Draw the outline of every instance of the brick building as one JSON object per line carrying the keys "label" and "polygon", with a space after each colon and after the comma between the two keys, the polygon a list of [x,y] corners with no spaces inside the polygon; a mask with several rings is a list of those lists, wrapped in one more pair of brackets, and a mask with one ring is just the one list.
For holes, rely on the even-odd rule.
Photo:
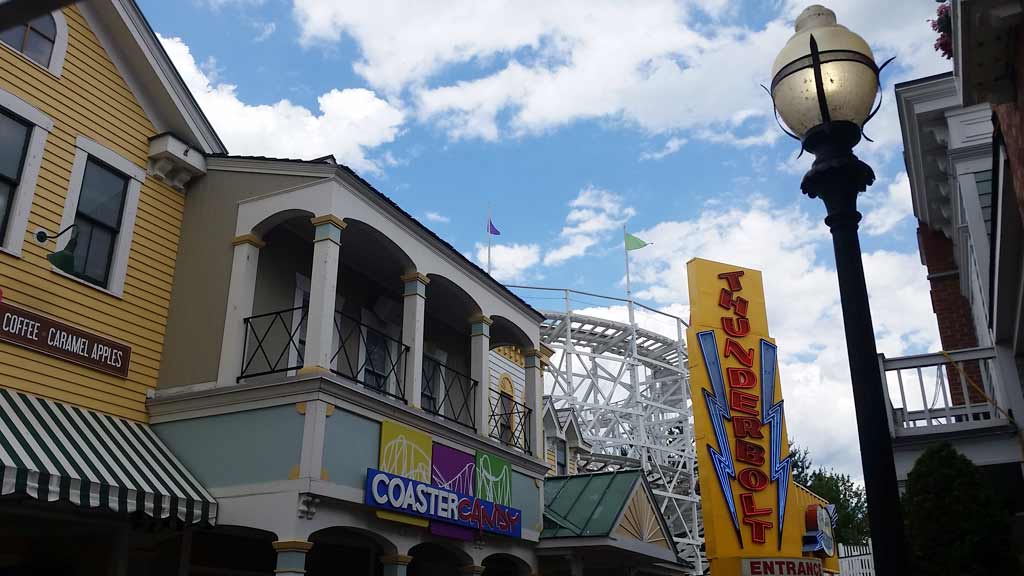
{"label": "brick building", "polygon": [[1024,270],[1020,252],[1024,198],[1024,118],[1021,107],[1024,93],[1015,88],[1024,77],[1017,61],[1024,45],[1017,28],[1023,11],[1020,3],[1001,0],[952,0],[953,72],[897,84],[896,95],[915,216],[919,220],[918,237],[922,263],[927,267],[931,298],[943,352],[900,358],[879,358],[891,404],[890,423],[898,475],[902,482],[923,450],[936,442],[948,442],[978,465],[1007,498],[1017,516],[1015,540],[1024,542],[1024,485],[1021,418],[1024,413],[1022,378],[1024,374]]}

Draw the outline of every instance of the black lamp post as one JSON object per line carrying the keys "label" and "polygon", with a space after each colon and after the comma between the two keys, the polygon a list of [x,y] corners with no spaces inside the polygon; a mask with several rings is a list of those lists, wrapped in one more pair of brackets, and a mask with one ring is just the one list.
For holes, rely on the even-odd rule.
{"label": "black lamp post", "polygon": [[900,501],[888,423],[887,407],[877,355],[857,229],[861,216],[856,207],[857,196],[876,180],[872,169],[852,153],[862,134],[862,126],[870,119],[879,84],[879,69],[865,40],[837,23],[834,12],[816,4],[805,9],[796,20],[796,32],[774,61],[771,95],[778,114],[807,151],[815,155],[815,161],[801,182],[801,190],[811,198],[821,197],[828,211],[825,221],[832,232],[867,497],[876,573],[880,576],[906,576],[907,572]]}

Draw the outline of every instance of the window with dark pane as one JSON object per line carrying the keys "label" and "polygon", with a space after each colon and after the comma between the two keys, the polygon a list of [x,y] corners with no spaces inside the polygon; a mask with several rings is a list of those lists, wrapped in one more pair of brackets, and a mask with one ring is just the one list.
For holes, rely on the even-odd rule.
{"label": "window with dark pane", "polygon": [[102,286],[107,284],[117,238],[120,228],[129,178],[94,158],[89,158],[85,168],[75,220],[76,228],[76,244],[74,248],[74,274],[91,283]]}
{"label": "window with dark pane", "polygon": [[381,391],[385,390],[386,381],[388,352],[386,339],[382,334],[370,329],[366,329],[365,334],[365,372],[364,377],[366,385]]}
{"label": "window with dark pane", "polygon": [[566,441],[559,439],[556,443],[556,475],[567,475],[567,456]]}
{"label": "window with dark pane", "polygon": [[27,152],[27,147],[32,126],[27,122],[0,108],[0,242],[6,237],[6,230],[15,193],[19,183],[24,162]]}
{"label": "window with dark pane", "polygon": [[0,40],[39,64],[45,67],[49,66],[56,38],[56,23],[51,13],[32,19],[28,24],[22,24],[0,31]]}

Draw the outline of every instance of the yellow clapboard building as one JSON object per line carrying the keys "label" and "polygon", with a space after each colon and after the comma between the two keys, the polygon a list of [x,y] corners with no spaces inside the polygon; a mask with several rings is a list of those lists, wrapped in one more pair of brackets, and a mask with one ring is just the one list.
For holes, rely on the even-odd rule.
{"label": "yellow clapboard building", "polygon": [[[148,547],[152,542],[128,544],[130,521],[177,527],[214,522],[217,503],[167,449],[147,424],[146,395],[157,385],[184,204],[189,181],[205,172],[205,155],[226,152],[133,0],[94,0],[47,12],[35,2],[11,2],[15,23],[0,32],[0,408],[0,557],[5,570],[51,573],[99,573],[107,568],[130,571],[137,546]],[[77,546],[59,545],[75,537]]]}

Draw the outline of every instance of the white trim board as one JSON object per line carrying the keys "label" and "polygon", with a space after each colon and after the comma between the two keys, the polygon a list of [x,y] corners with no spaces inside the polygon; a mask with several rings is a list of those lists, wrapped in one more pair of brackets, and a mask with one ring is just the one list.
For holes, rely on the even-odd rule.
{"label": "white trim board", "polygon": [[0,88],[0,106],[32,124],[27,151],[21,170],[18,186],[13,195],[5,238],[0,238],[0,250],[17,257],[21,256],[38,177],[41,166],[46,140],[54,125],[52,119],[20,98]]}

